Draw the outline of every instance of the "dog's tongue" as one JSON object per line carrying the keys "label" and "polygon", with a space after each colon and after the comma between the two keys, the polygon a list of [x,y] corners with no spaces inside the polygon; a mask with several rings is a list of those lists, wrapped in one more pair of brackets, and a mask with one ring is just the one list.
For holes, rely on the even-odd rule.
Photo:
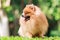
{"label": "dog's tongue", "polygon": [[22,21],[25,21],[25,18],[23,17],[21,17]]}
{"label": "dog's tongue", "polygon": [[25,18],[21,19],[26,22],[28,20]]}

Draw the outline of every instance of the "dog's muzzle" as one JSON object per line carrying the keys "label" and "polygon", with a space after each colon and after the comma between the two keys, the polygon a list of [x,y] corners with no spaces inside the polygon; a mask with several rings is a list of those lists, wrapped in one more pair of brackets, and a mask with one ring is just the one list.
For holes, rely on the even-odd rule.
{"label": "dog's muzzle", "polygon": [[26,16],[22,15],[22,17],[24,17],[26,21],[30,20],[30,16]]}

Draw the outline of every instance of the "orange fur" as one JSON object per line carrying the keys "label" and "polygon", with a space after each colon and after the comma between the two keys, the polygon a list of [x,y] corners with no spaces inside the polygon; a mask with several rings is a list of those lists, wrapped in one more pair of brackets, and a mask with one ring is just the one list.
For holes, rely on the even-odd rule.
{"label": "orange fur", "polygon": [[30,20],[26,21],[24,20],[26,19],[21,16],[19,21],[20,23],[20,27],[18,32],[19,34],[20,35],[24,37],[31,37],[37,34],[39,34],[39,36],[43,37],[46,33],[48,29],[48,23],[46,17],[38,7],[34,5],[30,4],[31,5],[27,5],[24,9],[22,15],[26,16],[30,16]]}

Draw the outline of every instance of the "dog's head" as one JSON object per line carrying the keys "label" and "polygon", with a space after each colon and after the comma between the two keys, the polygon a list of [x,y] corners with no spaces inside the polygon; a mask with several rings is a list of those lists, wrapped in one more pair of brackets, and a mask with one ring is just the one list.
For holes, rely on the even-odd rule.
{"label": "dog's head", "polygon": [[30,5],[26,5],[26,6],[23,11],[22,16],[23,18],[24,16],[25,20],[29,20],[32,15],[34,15],[35,10],[36,12],[34,5],[32,4]]}

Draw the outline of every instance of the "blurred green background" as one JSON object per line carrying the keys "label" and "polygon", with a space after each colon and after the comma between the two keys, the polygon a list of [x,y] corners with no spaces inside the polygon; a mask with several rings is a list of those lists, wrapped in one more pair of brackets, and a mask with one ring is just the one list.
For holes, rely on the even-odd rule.
{"label": "blurred green background", "polygon": [[41,8],[41,10],[45,13],[49,23],[49,29],[47,33],[48,36],[60,36],[60,0],[0,0],[0,10],[3,10],[4,11],[4,15],[5,13],[8,18],[9,22],[9,25],[10,29],[9,27],[10,31],[10,35],[15,35],[13,36],[17,35],[17,32],[19,28],[19,17],[22,13],[23,8],[28,4],[32,4],[36,5]]}

